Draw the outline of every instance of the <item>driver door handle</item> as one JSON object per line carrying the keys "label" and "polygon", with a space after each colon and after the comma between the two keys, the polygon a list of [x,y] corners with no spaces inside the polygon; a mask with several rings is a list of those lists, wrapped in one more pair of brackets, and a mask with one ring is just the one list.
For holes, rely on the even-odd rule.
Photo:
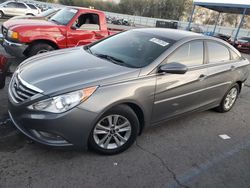
{"label": "driver door handle", "polygon": [[232,71],[234,71],[236,68],[233,64],[230,69]]}

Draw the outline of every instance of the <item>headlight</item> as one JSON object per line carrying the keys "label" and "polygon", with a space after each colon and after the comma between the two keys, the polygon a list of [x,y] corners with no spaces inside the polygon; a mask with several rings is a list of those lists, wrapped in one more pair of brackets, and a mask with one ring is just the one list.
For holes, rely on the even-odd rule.
{"label": "headlight", "polygon": [[28,108],[33,110],[50,112],[55,113],[61,113],[71,109],[78,105],[82,102],[86,101],[95,91],[98,88],[96,87],[91,87],[81,90],[65,94],[51,98],[41,101],[29,106]]}
{"label": "headlight", "polygon": [[18,32],[13,31],[9,30],[8,31],[8,35],[7,33],[8,37],[9,38],[14,39],[18,39],[19,37],[19,36]]}

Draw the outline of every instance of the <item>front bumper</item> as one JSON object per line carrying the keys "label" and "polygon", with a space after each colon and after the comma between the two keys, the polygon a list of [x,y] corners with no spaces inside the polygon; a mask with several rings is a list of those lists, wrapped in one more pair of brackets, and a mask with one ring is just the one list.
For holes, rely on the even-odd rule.
{"label": "front bumper", "polygon": [[25,57],[24,52],[27,48],[29,46],[25,44],[12,42],[5,39],[3,39],[2,43],[1,43],[7,53],[15,57],[17,57],[21,58]]}
{"label": "front bumper", "polygon": [[18,107],[13,104],[9,101],[9,114],[15,126],[24,134],[33,140],[42,144],[50,146],[64,147],[65,146],[74,146],[80,148],[87,149],[88,143],[88,138],[98,114],[77,108],[75,108],[67,112],[61,114],[57,114],[42,112],[38,112]]}

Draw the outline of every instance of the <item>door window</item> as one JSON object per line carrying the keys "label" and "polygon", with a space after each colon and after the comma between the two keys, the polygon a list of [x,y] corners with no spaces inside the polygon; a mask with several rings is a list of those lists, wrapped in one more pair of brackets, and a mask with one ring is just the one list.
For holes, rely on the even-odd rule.
{"label": "door window", "polygon": [[208,57],[209,63],[219,63],[227,61],[231,60],[230,59],[230,54],[228,48],[227,48],[223,45],[220,44],[216,42],[207,42],[208,53]]}
{"label": "door window", "polygon": [[30,8],[36,10],[38,8],[32,4],[27,4]]}
{"label": "door window", "polygon": [[26,9],[27,7],[22,3],[17,3],[17,7],[19,8]]}
{"label": "door window", "polygon": [[172,63],[174,62],[183,64],[188,66],[192,66],[199,65],[203,64],[203,58],[204,54],[203,49],[203,41],[193,41],[195,42],[190,42],[180,47],[169,57],[167,61],[168,63]]}
{"label": "door window", "polygon": [[11,2],[7,4],[6,7],[11,8],[16,8],[17,7],[16,3],[12,2]]}
{"label": "door window", "polygon": [[78,17],[73,25],[76,29],[85,30],[100,30],[99,20],[99,16],[96,14],[89,13],[87,14],[83,14]]}

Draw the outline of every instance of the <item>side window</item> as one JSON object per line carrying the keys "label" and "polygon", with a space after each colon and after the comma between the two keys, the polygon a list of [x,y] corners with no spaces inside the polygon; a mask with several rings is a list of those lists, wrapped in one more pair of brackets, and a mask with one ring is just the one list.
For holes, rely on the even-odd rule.
{"label": "side window", "polygon": [[99,16],[96,14],[89,13],[87,14],[83,14],[78,17],[78,20],[77,18],[74,24],[74,27],[78,28],[76,29],[87,30],[100,30],[99,20]]}
{"label": "side window", "polygon": [[23,3],[17,3],[17,7],[20,8],[24,9],[27,8]]}
{"label": "side window", "polygon": [[231,60],[239,60],[240,58],[240,57],[237,53],[230,49],[231,56]]}
{"label": "side window", "polygon": [[16,8],[16,6],[17,8],[16,3],[12,2],[8,3],[7,3],[6,7],[11,8]]}
{"label": "side window", "polygon": [[179,48],[168,58],[167,63],[176,62],[189,66],[199,65],[203,64],[203,58],[204,54],[203,49],[203,41],[193,41],[195,42],[190,42],[186,44],[185,44]]}
{"label": "side window", "polygon": [[230,59],[230,54],[228,49],[224,46],[216,42],[207,42],[208,52],[208,57],[209,63],[220,63],[225,61],[229,61]]}
{"label": "side window", "polygon": [[36,10],[37,8],[32,4],[27,4],[30,8]]}

